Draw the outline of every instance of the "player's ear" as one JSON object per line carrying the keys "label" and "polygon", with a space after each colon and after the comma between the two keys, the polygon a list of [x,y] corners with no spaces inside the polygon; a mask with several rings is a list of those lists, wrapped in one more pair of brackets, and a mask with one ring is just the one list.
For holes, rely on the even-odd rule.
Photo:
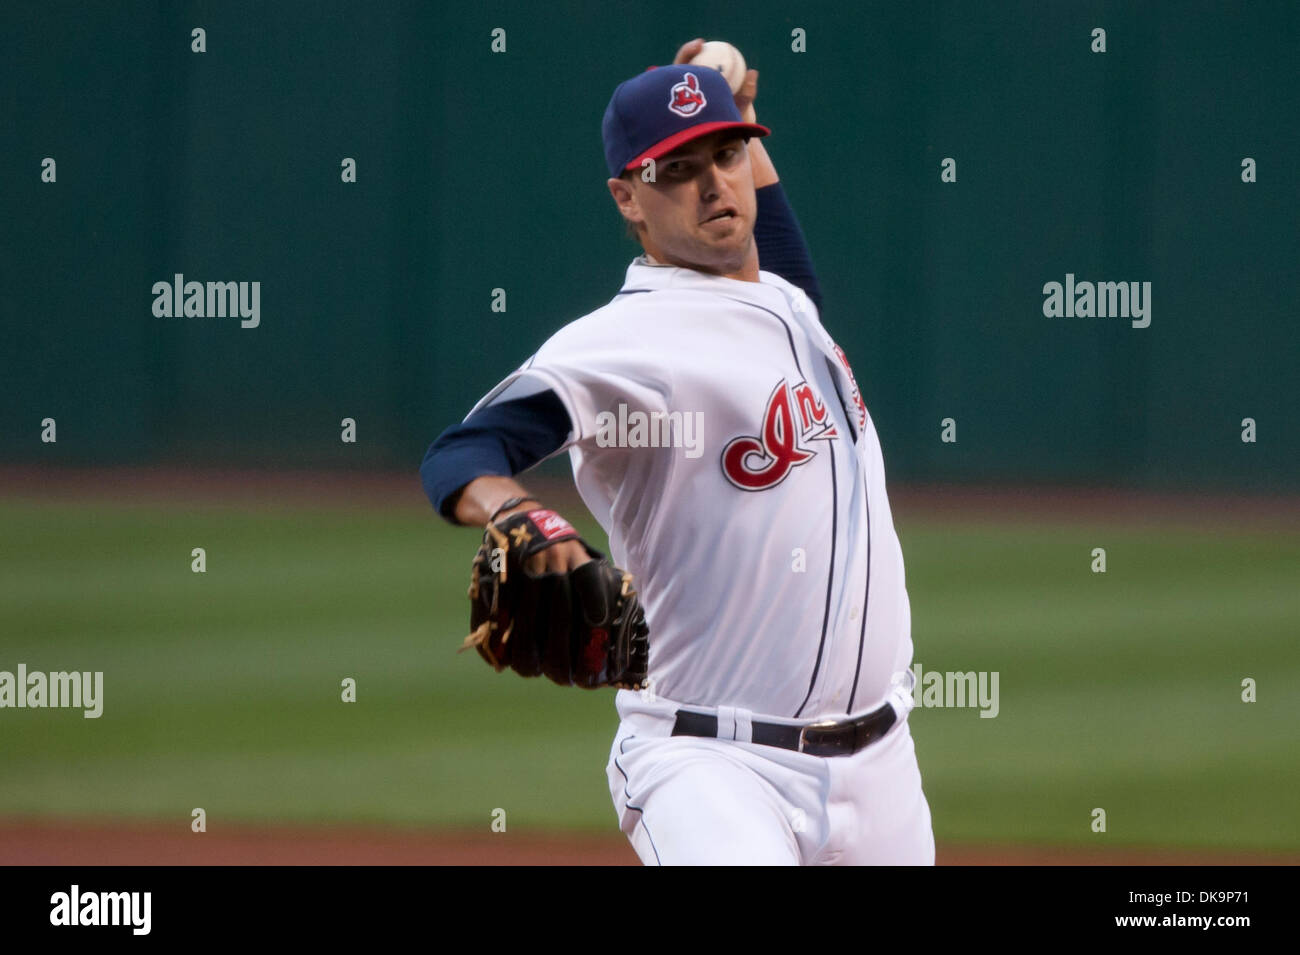
{"label": "player's ear", "polygon": [[618,178],[611,178],[607,180],[607,185],[614,200],[625,220],[633,224],[642,222],[642,216],[636,196],[634,188],[628,179]]}

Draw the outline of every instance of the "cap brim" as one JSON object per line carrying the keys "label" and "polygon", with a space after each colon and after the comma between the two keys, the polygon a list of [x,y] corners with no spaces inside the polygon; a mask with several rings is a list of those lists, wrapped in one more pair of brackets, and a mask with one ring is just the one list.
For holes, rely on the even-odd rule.
{"label": "cap brim", "polygon": [[754,123],[722,121],[705,123],[682,130],[662,140],[628,162],[624,168],[625,171],[638,168],[645,159],[657,159],[690,141],[723,130],[735,130],[749,136],[765,137],[771,133],[770,128]]}

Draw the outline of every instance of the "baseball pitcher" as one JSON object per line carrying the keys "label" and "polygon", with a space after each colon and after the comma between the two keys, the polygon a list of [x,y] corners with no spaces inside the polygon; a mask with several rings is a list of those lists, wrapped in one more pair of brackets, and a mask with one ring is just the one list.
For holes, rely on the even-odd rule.
{"label": "baseball pitcher", "polygon": [[[846,357],[820,322],[821,295],[803,237],[761,139],[770,133],[753,115],[758,72],[749,70],[735,93],[721,72],[691,63],[703,42],[683,45],[672,65],[648,69],[615,88],[602,123],[609,193],[643,249],[609,303],[561,328],[431,446],[420,473],[435,510],[453,523],[486,528],[472,571],[470,631],[465,643],[495,667],[584,687],[613,686],[620,722],[606,769],[621,828],[646,864],[933,864],[935,843],[907,718],[912,705],[910,613],[901,552],[887,499],[881,445]],[[581,498],[609,536],[609,556],[588,546],[565,519],[515,481],[516,474],[567,450]]]}

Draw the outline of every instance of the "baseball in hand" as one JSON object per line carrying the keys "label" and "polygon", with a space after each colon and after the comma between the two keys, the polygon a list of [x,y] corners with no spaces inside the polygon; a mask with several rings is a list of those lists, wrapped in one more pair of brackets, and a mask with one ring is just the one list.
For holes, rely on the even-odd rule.
{"label": "baseball in hand", "polygon": [[718,40],[712,40],[704,43],[700,52],[690,60],[690,64],[711,67],[721,72],[727,81],[733,93],[739,90],[745,78],[747,67],[741,52],[732,44]]}

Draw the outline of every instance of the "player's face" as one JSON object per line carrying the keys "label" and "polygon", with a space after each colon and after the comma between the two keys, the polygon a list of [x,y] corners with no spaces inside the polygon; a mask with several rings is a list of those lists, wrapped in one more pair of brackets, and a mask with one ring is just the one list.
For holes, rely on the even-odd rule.
{"label": "player's face", "polygon": [[741,271],[751,253],[756,212],[756,200],[751,164],[744,139],[731,131],[721,131],[688,143],[657,160],[655,182],[643,182],[640,176],[633,176],[631,200],[634,218],[645,226],[642,238],[646,251],[660,261],[726,275]]}

